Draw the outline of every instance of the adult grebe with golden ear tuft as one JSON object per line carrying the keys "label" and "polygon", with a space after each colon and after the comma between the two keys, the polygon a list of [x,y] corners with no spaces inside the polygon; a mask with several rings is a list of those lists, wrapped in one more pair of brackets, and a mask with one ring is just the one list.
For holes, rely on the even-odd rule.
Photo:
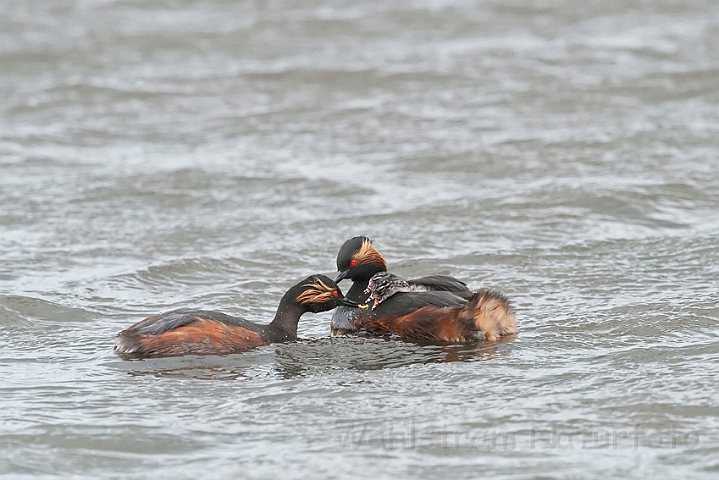
{"label": "adult grebe with golden ear tuft", "polygon": [[[388,301],[381,315],[364,315],[354,319],[354,325],[359,329],[371,335],[395,335],[405,338],[432,340],[447,342],[465,342],[476,340],[481,331],[485,340],[495,342],[501,337],[518,333],[515,315],[506,297],[496,290],[484,289],[474,294],[464,305],[445,307],[431,306],[421,297],[436,294],[432,292],[416,293],[422,291],[420,287],[415,286],[395,275],[387,272],[379,272],[370,278],[366,291],[372,313]],[[410,312],[406,305],[425,305]]]}
{"label": "adult grebe with golden ear tuft", "polygon": [[[370,238],[363,236],[357,236],[346,241],[342,246],[337,256],[337,263],[338,273],[334,280],[337,284],[343,279],[350,279],[354,282],[345,296],[350,300],[363,304],[367,299],[366,288],[371,277],[375,274],[387,270],[387,263],[381,254],[372,244]],[[435,275],[406,281],[415,288],[421,288],[437,294],[424,297],[428,303],[423,305],[420,298],[414,306],[414,310],[426,305],[445,306],[455,306],[464,304],[473,294],[464,283],[451,276]],[[355,320],[371,315],[382,315],[384,308],[381,304],[377,311],[370,313],[357,308],[341,306],[334,312],[331,325],[331,335],[339,335],[358,331]],[[410,304],[406,308],[412,308]]]}
{"label": "adult grebe with golden ear tuft", "polygon": [[263,325],[214,311],[179,309],[149,317],[135,324],[118,334],[115,347],[116,353],[122,356],[149,357],[176,356],[189,354],[208,355],[238,353],[255,347],[272,343],[296,340],[299,319],[306,312],[317,313],[330,310],[340,305],[357,306],[357,303],[346,299],[335,282],[323,275],[313,275],[300,282],[288,290],[281,299],[274,318],[271,323]]}

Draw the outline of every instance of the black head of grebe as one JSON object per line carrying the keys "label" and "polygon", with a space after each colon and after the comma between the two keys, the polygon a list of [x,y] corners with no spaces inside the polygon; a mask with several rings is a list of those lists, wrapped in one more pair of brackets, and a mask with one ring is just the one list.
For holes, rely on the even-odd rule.
{"label": "black head of grebe", "polygon": [[346,278],[355,281],[366,281],[377,272],[386,271],[387,267],[387,263],[381,254],[372,244],[371,240],[364,236],[357,236],[345,242],[340,249],[337,256],[337,265],[338,273],[334,280],[337,283]]}

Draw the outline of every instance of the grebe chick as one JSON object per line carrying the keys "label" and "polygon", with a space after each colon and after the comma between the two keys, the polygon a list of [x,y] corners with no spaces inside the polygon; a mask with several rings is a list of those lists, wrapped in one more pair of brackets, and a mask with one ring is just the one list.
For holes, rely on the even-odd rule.
{"label": "grebe chick", "polygon": [[305,312],[317,313],[330,310],[340,305],[355,306],[359,304],[346,299],[335,282],[323,275],[313,275],[290,288],[281,299],[274,318],[270,324],[262,325],[219,312],[189,309],[179,309],[149,317],[120,332],[116,338],[115,351],[120,356],[152,357],[175,356],[190,354],[207,355],[238,353],[255,347],[272,343],[296,340],[298,321]]}
{"label": "grebe chick", "polygon": [[431,290],[425,285],[419,284],[411,284],[407,281],[396,275],[388,272],[379,272],[372,276],[368,282],[368,286],[363,292],[368,295],[367,301],[373,301],[372,310],[376,309],[378,305],[396,293],[401,292],[412,292],[427,291]]}

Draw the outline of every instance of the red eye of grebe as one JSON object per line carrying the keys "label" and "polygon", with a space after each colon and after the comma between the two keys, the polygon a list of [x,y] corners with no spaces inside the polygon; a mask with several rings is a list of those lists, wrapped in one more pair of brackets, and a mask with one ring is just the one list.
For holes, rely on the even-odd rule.
{"label": "red eye of grebe", "polygon": [[338,291],[333,291],[333,295],[334,297],[338,297]]}
{"label": "red eye of grebe", "polygon": [[357,265],[357,261],[353,259],[350,263],[350,267],[353,267]]}

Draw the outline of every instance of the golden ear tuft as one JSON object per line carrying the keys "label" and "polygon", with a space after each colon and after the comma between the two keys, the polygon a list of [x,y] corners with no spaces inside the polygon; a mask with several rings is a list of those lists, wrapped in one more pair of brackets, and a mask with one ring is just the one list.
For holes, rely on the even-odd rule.
{"label": "golden ear tuft", "polygon": [[363,265],[372,265],[383,268],[385,271],[387,268],[387,264],[380,252],[373,247],[369,239],[364,239],[360,248],[353,256],[357,263]]}
{"label": "golden ear tuft", "polygon": [[303,285],[306,289],[297,296],[296,301],[301,304],[316,303],[324,303],[334,299],[335,288],[325,285],[321,280],[317,279],[312,283]]}

